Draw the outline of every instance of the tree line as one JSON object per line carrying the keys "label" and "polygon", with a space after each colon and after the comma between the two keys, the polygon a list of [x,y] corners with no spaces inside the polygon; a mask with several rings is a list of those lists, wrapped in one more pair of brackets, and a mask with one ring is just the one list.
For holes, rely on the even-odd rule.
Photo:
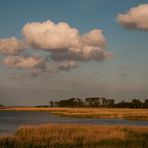
{"label": "tree line", "polygon": [[0,108],[4,107],[4,105],[0,104]]}
{"label": "tree line", "polygon": [[108,99],[104,97],[90,97],[88,98],[83,99],[77,98],[73,98],[62,100],[56,101],[52,101],[54,100],[49,101],[49,106],[52,107],[73,107],[71,108],[78,107],[84,107],[99,108],[103,107],[108,108],[148,108],[148,99],[145,99],[143,103],[141,100],[137,99],[132,99],[132,101],[128,102],[130,101],[122,101],[118,103],[117,102],[116,104],[114,99]]}

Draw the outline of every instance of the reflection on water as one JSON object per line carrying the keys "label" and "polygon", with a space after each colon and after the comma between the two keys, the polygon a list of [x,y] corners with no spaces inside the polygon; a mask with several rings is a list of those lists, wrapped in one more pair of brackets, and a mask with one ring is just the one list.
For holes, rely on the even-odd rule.
{"label": "reflection on water", "polygon": [[144,126],[148,126],[148,121],[130,121],[122,119],[93,119],[77,118],[61,117],[50,114],[52,113],[44,112],[25,112],[21,111],[17,112],[4,111],[0,111],[0,134],[11,134],[15,132],[20,126],[28,124],[37,124],[56,123],[69,123],[86,124],[111,125],[133,125]]}

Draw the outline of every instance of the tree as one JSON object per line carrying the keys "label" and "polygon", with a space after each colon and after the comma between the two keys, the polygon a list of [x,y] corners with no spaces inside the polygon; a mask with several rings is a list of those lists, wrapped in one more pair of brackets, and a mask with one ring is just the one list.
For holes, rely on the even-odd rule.
{"label": "tree", "polygon": [[0,107],[4,107],[4,105],[0,104]]}
{"label": "tree", "polygon": [[142,102],[138,99],[133,99],[131,103],[132,103],[132,107],[134,108],[138,108],[142,107]]}
{"label": "tree", "polygon": [[59,102],[57,101],[55,101],[54,106],[57,107],[59,106]]}
{"label": "tree", "polygon": [[57,104],[56,107],[58,105],[60,107],[83,107],[84,105],[84,103],[81,99],[77,98],[72,98],[65,100],[61,100],[55,104]]}
{"label": "tree", "polygon": [[100,107],[101,104],[100,99],[99,97],[93,97],[91,98],[86,98],[85,101],[87,106],[90,107]]}
{"label": "tree", "polygon": [[101,98],[102,104],[102,106],[106,106],[107,104],[107,99],[104,97]]}
{"label": "tree", "polygon": [[85,99],[86,105],[86,106],[91,107],[92,107],[92,99],[91,98],[87,98]]}
{"label": "tree", "polygon": [[107,99],[107,106],[109,107],[113,107],[114,105],[114,99]]}
{"label": "tree", "polygon": [[82,99],[76,98],[77,106],[78,107],[84,107],[84,103]]}
{"label": "tree", "polygon": [[148,99],[145,99],[144,103],[147,105],[148,105]]}
{"label": "tree", "polygon": [[54,105],[54,102],[53,101],[49,101],[50,108],[51,107],[55,106]]}
{"label": "tree", "polygon": [[115,107],[122,108],[131,108],[132,107],[132,103],[123,101],[120,102],[115,105]]}
{"label": "tree", "polygon": [[148,108],[148,99],[145,99],[144,104],[144,108]]}

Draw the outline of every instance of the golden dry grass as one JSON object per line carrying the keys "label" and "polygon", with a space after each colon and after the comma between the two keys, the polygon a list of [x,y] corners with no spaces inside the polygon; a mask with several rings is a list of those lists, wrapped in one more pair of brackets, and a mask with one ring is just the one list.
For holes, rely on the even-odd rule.
{"label": "golden dry grass", "polygon": [[49,124],[48,125],[34,126],[26,126],[22,127],[18,130],[14,136],[6,137],[1,137],[0,140],[0,147],[9,148],[10,146],[16,148],[25,148],[29,147],[33,148],[44,147],[67,148],[76,147],[74,148],[80,147],[99,148],[106,148],[104,147],[114,148],[118,147],[119,148],[147,148],[148,146],[148,127],[124,126],[111,126],[85,125],[75,124],[77,125]]}
{"label": "golden dry grass", "polygon": [[54,114],[62,116],[73,117],[90,118],[121,118],[131,120],[148,120],[148,109],[129,109],[111,108],[69,108],[51,107],[17,107],[8,107],[10,108],[5,108],[0,110],[24,111],[48,111]]}

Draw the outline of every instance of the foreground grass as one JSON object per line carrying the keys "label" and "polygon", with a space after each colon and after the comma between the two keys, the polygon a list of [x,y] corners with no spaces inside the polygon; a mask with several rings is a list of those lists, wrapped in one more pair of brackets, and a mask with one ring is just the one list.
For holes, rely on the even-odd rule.
{"label": "foreground grass", "polygon": [[148,127],[136,127],[124,126],[104,126],[90,125],[92,126],[86,125],[70,125],[52,124],[48,124],[50,125],[32,126],[25,126],[19,129],[14,136],[2,137],[0,137],[0,148],[54,148],[79,148],[77,147],[86,148],[139,148],[147,148],[148,146]]}
{"label": "foreground grass", "polygon": [[69,108],[51,107],[39,107],[41,108],[35,107],[8,107],[0,110],[13,111],[48,111],[56,115],[69,117],[92,118],[118,118],[130,120],[147,120],[148,122],[148,109],[129,109],[111,108]]}

